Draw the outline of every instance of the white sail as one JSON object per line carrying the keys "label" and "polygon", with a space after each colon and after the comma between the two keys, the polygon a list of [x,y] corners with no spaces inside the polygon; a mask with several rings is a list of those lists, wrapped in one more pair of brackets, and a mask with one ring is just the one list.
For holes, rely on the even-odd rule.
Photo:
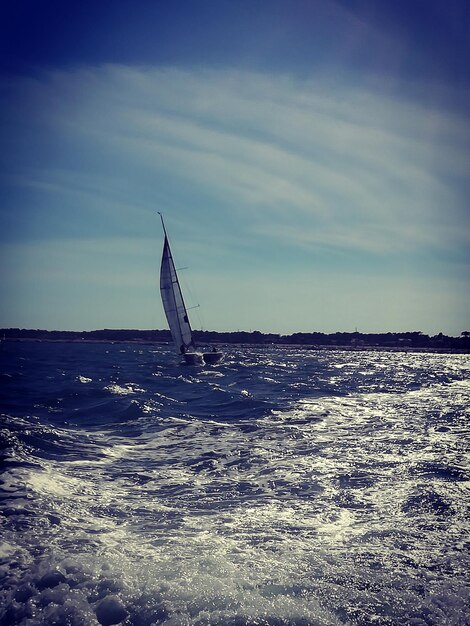
{"label": "white sail", "polygon": [[184,356],[184,362],[189,365],[216,364],[223,358],[222,352],[218,351],[214,347],[211,352],[205,352],[197,351],[193,337],[191,328],[176,271],[162,215],[159,212],[165,237],[160,272],[160,289],[162,301],[172,337],[178,352]]}
{"label": "white sail", "polygon": [[177,349],[181,354],[185,354],[188,350],[196,348],[194,342],[187,312],[182,295],[168,240],[165,230],[165,237],[160,274],[160,288],[163,305],[172,337]]}

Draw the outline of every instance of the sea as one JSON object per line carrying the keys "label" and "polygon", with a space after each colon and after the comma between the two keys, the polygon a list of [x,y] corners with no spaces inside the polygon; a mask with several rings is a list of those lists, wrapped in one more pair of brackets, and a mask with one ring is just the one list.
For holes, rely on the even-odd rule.
{"label": "sea", "polygon": [[3,342],[0,348],[1,367],[0,625],[89,626],[119,624],[138,626],[462,626],[470,624],[469,445],[470,355],[415,352],[320,350],[285,346],[227,346],[222,363],[209,366],[185,366],[168,345],[101,343]]}

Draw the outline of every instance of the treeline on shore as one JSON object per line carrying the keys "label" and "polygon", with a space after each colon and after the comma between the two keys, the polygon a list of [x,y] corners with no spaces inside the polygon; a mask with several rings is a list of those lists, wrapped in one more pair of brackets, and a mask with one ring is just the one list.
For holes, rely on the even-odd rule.
{"label": "treeline on shore", "polygon": [[[431,336],[418,331],[394,333],[392,332],[380,333],[340,332],[327,334],[319,332],[294,333],[290,335],[283,335],[256,331],[245,331],[220,332],[212,331],[194,331],[195,340],[199,344],[302,345],[306,346],[363,348],[372,347],[445,350],[470,351],[470,332],[464,330],[459,337],[447,336],[441,333]],[[168,330],[107,329],[88,331],[51,331],[36,329],[0,328],[0,337],[7,340],[65,341],[140,342],[166,343],[172,341]]]}

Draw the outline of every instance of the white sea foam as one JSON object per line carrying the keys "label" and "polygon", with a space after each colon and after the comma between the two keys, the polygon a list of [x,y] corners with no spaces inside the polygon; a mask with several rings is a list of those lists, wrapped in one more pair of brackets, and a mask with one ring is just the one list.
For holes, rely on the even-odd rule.
{"label": "white sea foam", "polygon": [[92,381],[92,379],[84,376],[82,376],[81,375],[77,377],[77,380],[81,383],[85,384],[93,382]]}
{"label": "white sea foam", "polygon": [[119,395],[131,395],[140,392],[145,391],[133,383],[128,383],[125,385],[120,385],[115,383],[105,386],[104,389],[112,394]]}
{"label": "white sea foam", "polygon": [[[110,397],[85,424],[66,429],[67,418],[75,415],[75,398],[59,429],[26,417],[7,420],[10,470],[2,476],[5,498],[1,503],[5,548],[0,554],[1,600],[10,624],[29,626],[51,623],[91,626],[119,614],[128,624],[176,626],[310,626],[392,624],[461,626],[470,606],[467,584],[469,564],[465,540],[469,530],[466,490],[470,473],[464,440],[469,405],[468,362],[441,355],[335,354],[312,355],[293,351],[282,365],[279,351],[266,355],[260,350],[246,366],[222,365],[216,378],[187,373],[167,364],[167,377],[131,374],[129,385],[105,380]],[[76,379],[76,389],[102,394],[103,381],[91,371],[86,388]],[[128,367],[129,353],[122,352],[123,366]],[[132,394],[131,419],[126,412]]]}

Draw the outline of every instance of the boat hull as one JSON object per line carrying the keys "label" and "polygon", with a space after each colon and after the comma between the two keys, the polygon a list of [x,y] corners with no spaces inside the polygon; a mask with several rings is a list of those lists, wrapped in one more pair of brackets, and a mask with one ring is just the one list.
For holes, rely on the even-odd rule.
{"label": "boat hull", "polygon": [[190,365],[199,365],[204,364],[203,354],[198,352],[188,352],[183,354],[183,356],[185,364]]}
{"label": "boat hull", "polygon": [[204,363],[209,364],[213,364],[219,362],[222,358],[224,353],[220,352],[206,352],[208,353],[203,353],[203,357]]}

